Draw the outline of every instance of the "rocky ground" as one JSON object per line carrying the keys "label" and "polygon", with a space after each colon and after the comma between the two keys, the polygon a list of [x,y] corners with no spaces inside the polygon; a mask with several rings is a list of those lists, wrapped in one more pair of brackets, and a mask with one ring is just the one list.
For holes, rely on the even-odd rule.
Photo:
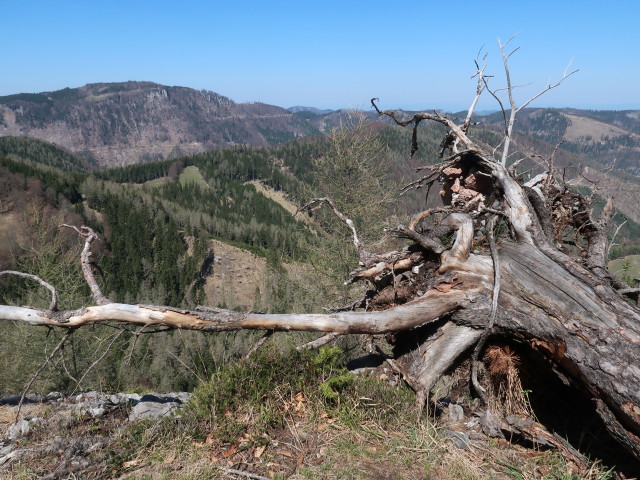
{"label": "rocky ground", "polygon": [[30,478],[54,479],[69,478],[75,473],[81,472],[85,474],[93,473],[98,477],[109,469],[110,465],[117,457],[117,448],[113,445],[117,432],[133,422],[156,419],[175,414],[188,401],[190,393],[154,394],[117,393],[111,394],[92,391],[68,397],[56,391],[46,395],[28,394],[21,403],[19,395],[0,398],[0,479],[24,470],[31,472]]}
{"label": "rocky ground", "polygon": [[[73,396],[55,392],[45,395],[29,394],[20,405],[20,396],[0,397],[0,478],[9,480],[100,479],[142,480],[219,478],[290,479],[415,479],[419,478],[444,480],[531,479],[601,480],[626,478],[605,467],[594,465],[557,435],[550,434],[530,415],[497,416],[469,397],[459,375],[446,376],[436,387],[443,394],[428,417],[416,422],[414,396],[386,364],[350,364],[353,379],[336,402],[319,401],[316,393],[276,384],[268,394],[253,395],[234,390],[242,399],[235,406],[223,407],[224,413],[217,419],[201,413],[194,424],[193,412],[208,406],[204,402],[221,402],[214,379],[208,395],[181,393],[155,394],[84,392]],[[273,409],[269,415],[282,417],[283,421],[259,426],[260,409]],[[219,426],[225,424],[248,427],[237,433]]]}

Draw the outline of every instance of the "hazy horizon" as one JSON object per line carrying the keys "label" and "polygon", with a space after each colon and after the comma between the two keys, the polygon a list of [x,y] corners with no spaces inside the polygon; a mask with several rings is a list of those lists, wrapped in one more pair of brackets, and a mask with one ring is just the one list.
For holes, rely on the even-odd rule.
{"label": "hazy horizon", "polygon": [[[544,102],[532,103],[529,108],[573,108],[583,110],[609,110],[613,111],[640,110],[640,106],[636,107],[616,106],[585,106],[567,105],[563,106],[555,105],[545,105]],[[366,105],[335,107],[328,107],[321,105],[311,105],[299,103],[292,105],[284,105],[270,104],[287,109],[296,107],[315,108],[319,110],[346,110],[350,109],[367,111],[368,110],[373,110],[369,101]],[[468,110],[469,106],[461,106],[458,108],[448,108],[441,106],[431,106],[417,107],[408,104],[404,105],[396,105],[392,108],[408,111],[431,111],[435,110],[445,112],[454,113]],[[136,82],[150,82],[169,87],[179,87],[194,88],[187,85],[170,85],[160,84],[151,80],[137,80],[131,79],[120,82],[91,82],[94,83],[122,83],[131,81]],[[229,98],[237,103],[269,103],[258,99],[244,102],[235,100],[222,92],[210,89],[195,89],[198,90],[207,90]],[[476,108],[475,113],[483,115],[499,111],[499,108]],[[57,90],[42,90],[44,91],[24,92],[16,92],[0,96],[8,96],[18,94],[39,94],[53,92]],[[88,84],[82,85],[71,85],[63,88],[81,88]]]}
{"label": "hazy horizon", "polygon": [[[510,4],[489,0],[480,6],[475,2],[459,1],[455,12],[442,3],[425,1],[398,5],[375,0],[362,5],[351,2],[247,2],[241,3],[190,1],[177,5],[171,1],[127,2],[116,0],[107,4],[24,0],[3,6],[3,34],[11,46],[3,51],[5,68],[0,80],[0,95],[51,91],[93,83],[139,80],[214,91],[239,103],[260,101],[286,108],[298,105],[327,109],[351,108],[370,109],[369,98],[378,97],[383,108],[467,110],[475,94],[474,61],[480,51],[488,53],[486,72],[496,76],[491,80],[493,88],[504,86],[504,74],[497,39],[504,41],[518,32],[511,45],[521,47],[511,59],[511,72],[518,104],[561,77],[566,68],[581,70],[531,106],[617,110],[640,109],[640,97],[635,81],[640,72],[635,51],[640,35],[635,25],[640,5],[631,0],[585,1],[578,6],[545,0]],[[480,111],[500,108],[488,95],[477,105]]]}

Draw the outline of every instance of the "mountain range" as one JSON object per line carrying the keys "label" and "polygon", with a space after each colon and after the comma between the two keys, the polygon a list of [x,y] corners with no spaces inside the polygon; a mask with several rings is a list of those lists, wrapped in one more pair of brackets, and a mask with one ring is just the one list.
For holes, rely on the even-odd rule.
{"label": "mountain range", "polygon": [[[346,110],[323,110],[308,106],[282,107],[260,103],[237,103],[222,95],[210,91],[146,82],[131,81],[122,83],[98,83],[50,92],[17,94],[0,97],[0,136],[28,136],[51,142],[82,158],[87,169],[93,170],[158,161],[239,145],[270,146],[305,137],[316,136],[348,123]],[[550,155],[556,144],[561,144],[554,159],[558,168],[573,167],[574,182],[589,186],[596,182],[601,195],[614,195],[627,215],[640,222],[638,185],[640,173],[640,111],[600,111],[569,109],[528,108],[518,114],[514,139],[514,156]],[[473,134],[485,137],[488,143],[495,142],[503,128],[503,115],[500,111],[476,116]],[[363,112],[371,120],[380,121],[374,111]],[[588,175],[581,175],[576,172],[587,169]],[[414,112],[400,112],[407,117]],[[464,116],[465,112],[452,115]]]}
{"label": "mountain range", "polygon": [[[629,110],[625,111],[607,111],[546,108],[544,109],[526,109],[519,113],[515,127],[520,136],[527,136],[553,145],[560,144],[562,149],[595,162],[604,168],[610,168],[640,176],[640,111]],[[478,123],[483,126],[491,126],[499,130],[503,124],[502,112],[496,112],[489,115],[478,117]]]}
{"label": "mountain range", "polygon": [[29,136],[52,142],[84,157],[97,168],[113,167],[166,159],[241,144],[267,146],[306,136],[319,134],[325,126],[310,109],[301,107],[293,112],[280,107],[259,103],[240,104],[214,92],[161,85],[149,82],[126,82],[122,83],[97,83],[78,88],[31,94],[19,94],[0,97],[0,136]]}

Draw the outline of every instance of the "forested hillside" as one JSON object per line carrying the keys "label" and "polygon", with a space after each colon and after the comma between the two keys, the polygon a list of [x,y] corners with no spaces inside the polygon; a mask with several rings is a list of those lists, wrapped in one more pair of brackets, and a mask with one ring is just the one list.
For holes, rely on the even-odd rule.
{"label": "forested hillside", "polygon": [[[330,137],[310,137],[269,147],[236,146],[178,158],[91,172],[86,161],[53,144],[23,137],[0,137],[0,266],[39,275],[60,289],[61,305],[70,309],[87,303],[88,290],[76,280],[80,277],[78,260],[79,244],[74,232],[57,227],[63,223],[90,225],[104,240],[96,249],[96,262],[105,294],[114,301],[193,307],[198,304],[277,312],[312,310],[349,300],[349,293],[337,287],[355,265],[352,244],[343,225],[321,212],[312,216],[295,215],[274,193],[291,205],[300,205],[314,196],[330,195],[346,209],[369,241],[375,241],[385,225],[403,223],[411,213],[423,208],[427,192],[431,203],[438,202],[438,191],[414,190],[399,197],[392,210],[381,198],[392,198],[413,177],[416,167],[435,161],[443,128],[432,123],[419,130],[420,149],[412,159],[406,152],[412,133],[408,131],[376,123],[336,132]],[[220,339],[199,340],[183,335],[170,334],[162,338],[154,336],[141,342],[120,338],[121,349],[131,348],[128,363],[138,359],[138,368],[124,367],[109,371],[95,371],[87,382],[112,382],[114,386],[144,381],[157,388],[182,388],[194,379],[184,366],[175,367],[183,373],[168,381],[159,359],[146,356],[139,349],[162,343],[165,350],[184,356],[183,362],[193,362],[187,353],[196,347],[210,352]],[[27,280],[10,277],[1,279],[0,303],[47,305],[47,294],[33,289]],[[615,257],[638,252],[639,226],[630,220],[619,230],[612,253]],[[88,362],[96,345],[90,338],[78,341],[77,354]],[[372,147],[356,170],[340,156],[347,152],[350,162],[368,147]],[[365,223],[364,211],[370,212],[379,209],[379,223]],[[3,387],[8,392],[20,385],[19,375]],[[494,141],[490,130],[478,134],[487,142]],[[6,341],[18,341],[19,337],[7,332]],[[158,366],[151,374],[149,361]],[[144,369],[146,380],[139,376]]]}
{"label": "forested hillside", "polygon": [[[415,169],[438,159],[443,128],[430,123],[417,131],[420,148],[412,159],[406,153],[412,132],[378,123],[357,123],[324,137],[310,137],[267,147],[236,146],[172,159],[109,169],[88,170],[86,162],[56,145],[25,137],[0,137],[0,268],[33,273],[58,287],[60,309],[78,308],[92,303],[78,263],[82,243],[73,230],[59,227],[64,223],[91,226],[101,237],[94,247],[94,266],[104,293],[114,302],[194,309],[198,305],[256,312],[276,313],[321,311],[325,307],[349,305],[364,293],[362,286],[341,286],[357,264],[352,240],[344,224],[328,211],[309,210],[296,216],[295,208],[313,197],[328,196],[354,221],[363,240],[374,249],[403,248],[403,242],[391,237],[379,238],[385,226],[405,224],[412,213],[440,203],[440,191],[419,188],[396,197],[415,175]],[[205,378],[232,390],[245,381],[248,373],[227,360],[242,357],[258,340],[253,332],[209,333],[97,325],[76,330],[57,359],[46,366],[30,389],[35,391],[130,390],[138,392],[191,390],[199,384],[191,418],[227,417],[226,411],[255,407],[240,394],[241,401],[220,400]],[[41,362],[42,353],[54,350],[62,334],[6,323],[0,325],[0,397],[18,392]],[[343,385],[364,389],[358,401],[403,390],[372,387],[369,379],[356,380],[335,366],[341,350],[333,347],[313,356],[295,357],[296,371],[288,372],[281,384],[296,382],[311,370],[324,373],[317,386],[296,385],[297,409],[320,392],[314,402],[332,407],[336,398],[348,400],[342,391]],[[0,303],[46,307],[49,302],[48,291],[34,288],[29,279],[0,276]],[[612,258],[640,251],[640,225],[618,213],[612,225],[619,227],[610,252]],[[260,358],[265,364],[261,370],[250,367],[258,393],[255,405],[270,405],[274,401],[260,385],[270,388],[273,360]],[[516,156],[524,156],[532,144],[547,154],[553,147],[544,139],[530,139],[517,145]],[[580,175],[572,153],[561,153],[555,160],[569,176]],[[529,179],[538,159],[526,157],[516,169],[521,179]],[[232,441],[252,428],[230,419],[228,437]],[[298,333],[272,342],[273,347],[308,341],[311,337]],[[596,183],[580,189],[594,194],[596,211],[605,207]],[[630,261],[620,259],[620,275],[633,284]],[[567,231],[564,249],[575,253],[577,231]],[[496,141],[494,130],[478,130],[477,137],[490,145]],[[359,350],[353,341],[343,340],[342,348]],[[270,418],[270,427],[283,426],[281,417]],[[324,381],[325,363],[333,376]],[[399,300],[393,281],[393,302]],[[404,399],[403,413],[410,404]],[[386,372],[379,379],[390,380]]]}
{"label": "forested hillside", "polygon": [[[547,108],[530,108],[522,111],[517,119],[515,128],[520,133],[533,138],[542,140],[553,145],[563,142],[559,148],[577,155],[584,160],[592,161],[601,169],[612,167],[616,170],[636,175],[640,174],[640,168],[637,161],[640,150],[640,112],[634,110],[622,111],[605,111]],[[502,113],[496,113],[479,118],[481,123],[499,128],[502,121]]]}
{"label": "forested hillside", "polygon": [[[74,231],[58,227],[64,223],[92,226],[103,239],[97,246],[94,259],[105,294],[114,301],[158,304],[192,308],[199,304],[276,312],[314,308],[331,301],[336,280],[315,282],[312,263],[318,260],[318,252],[340,242],[348,252],[351,240],[341,232],[334,238],[326,237],[319,219],[294,215],[267,193],[276,192],[293,205],[320,193],[313,170],[330,149],[326,139],[306,139],[269,148],[235,147],[167,161],[89,173],[83,167],[82,161],[53,145],[33,139],[7,137],[1,140],[4,155],[0,155],[0,231],[1,237],[0,268],[26,271],[46,279],[59,289],[61,308],[74,308],[88,303],[88,291],[82,283],[78,259],[80,245]],[[186,389],[196,381],[192,371],[210,367],[215,358],[241,350],[226,335],[198,338],[187,333],[114,339],[114,351],[129,351],[127,358],[105,358],[104,368],[93,369],[84,381],[84,386],[108,385],[112,388],[147,386],[157,389]],[[77,334],[71,375],[77,378],[111,339],[112,331],[100,329],[92,334]],[[1,277],[0,302],[7,304],[48,305],[47,292],[32,289],[29,280],[15,277]],[[37,361],[37,355],[27,355],[20,370],[14,371],[15,357],[0,357],[0,364],[12,374],[3,377],[2,393],[14,392],[25,382],[22,373]],[[42,388],[68,388],[70,378],[54,368],[42,377]],[[22,331],[2,324],[7,351],[15,352]],[[40,331],[25,354],[46,347],[48,337]],[[301,277],[314,291],[305,296],[294,290],[293,286]],[[220,289],[211,287],[223,273],[228,276]],[[348,254],[348,263],[340,275],[346,274],[355,265]],[[167,356],[145,354],[156,347]],[[194,358],[209,359],[194,366]]]}
{"label": "forested hillside", "polygon": [[131,164],[166,159],[238,144],[271,145],[320,132],[316,126],[302,115],[294,114],[282,108],[261,103],[237,104],[228,98],[213,92],[161,85],[149,82],[94,83],[80,88],[33,94],[19,94],[0,97],[0,136],[25,135],[51,141],[72,151],[100,167]]}

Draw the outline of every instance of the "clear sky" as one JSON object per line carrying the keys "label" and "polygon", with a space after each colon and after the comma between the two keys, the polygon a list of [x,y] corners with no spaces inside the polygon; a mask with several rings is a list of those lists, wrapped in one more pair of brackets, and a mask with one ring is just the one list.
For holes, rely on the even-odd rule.
{"label": "clear sky", "polygon": [[[369,108],[369,98],[380,97],[383,108],[397,108],[458,110],[468,107],[475,90],[473,61],[482,46],[489,55],[487,72],[495,74],[494,86],[504,84],[497,41],[518,34],[512,45],[522,47],[512,58],[511,71],[514,84],[533,84],[517,90],[517,98],[525,98],[561,77],[568,64],[581,71],[533,104],[539,106],[614,109],[640,108],[640,2],[636,0],[528,1],[520,0],[448,1],[444,0],[380,1],[325,0],[267,1],[137,1],[0,0],[0,59],[0,94],[49,91],[91,83],[143,80],[215,91],[238,102],[260,101],[286,107],[301,105],[323,108]],[[496,105],[487,98],[478,109],[496,109]]]}

